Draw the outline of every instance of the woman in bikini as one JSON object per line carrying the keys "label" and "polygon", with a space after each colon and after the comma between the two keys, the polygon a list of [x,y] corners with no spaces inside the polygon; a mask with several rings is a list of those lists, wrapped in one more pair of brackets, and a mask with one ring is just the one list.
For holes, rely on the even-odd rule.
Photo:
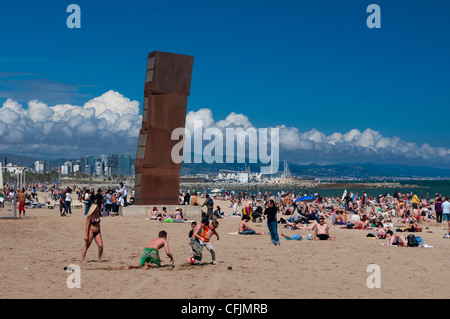
{"label": "woman in bikini", "polygon": [[82,261],[85,265],[85,259],[86,253],[91,244],[93,239],[94,239],[98,247],[98,260],[100,263],[103,250],[103,245],[100,227],[100,214],[98,206],[96,204],[92,204],[87,215],[86,222],[85,245],[82,252]]}

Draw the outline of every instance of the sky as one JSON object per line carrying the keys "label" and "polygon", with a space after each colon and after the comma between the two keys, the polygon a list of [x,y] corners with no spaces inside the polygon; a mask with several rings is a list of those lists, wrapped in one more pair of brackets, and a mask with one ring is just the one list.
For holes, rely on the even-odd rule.
{"label": "sky", "polygon": [[[344,0],[296,1],[137,1],[48,0],[40,1],[1,2],[0,10],[0,152],[47,158],[74,157],[135,150],[141,121],[146,61],[149,52],[160,51],[192,55],[194,63],[187,109],[187,121],[202,119],[207,127],[225,127],[280,128],[280,157],[300,164],[317,163],[322,164],[356,162],[394,163],[448,167],[450,163],[450,81],[449,0],[416,1]],[[80,6],[81,28],[68,28],[69,4]],[[371,3],[379,6],[381,28],[368,28],[367,19],[372,13],[366,10]]]}

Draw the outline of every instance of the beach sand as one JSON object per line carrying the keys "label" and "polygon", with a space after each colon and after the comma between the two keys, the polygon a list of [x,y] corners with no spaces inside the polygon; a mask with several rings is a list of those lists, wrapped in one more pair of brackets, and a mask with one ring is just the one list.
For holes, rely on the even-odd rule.
{"label": "beach sand", "polygon": [[[70,217],[59,217],[59,209],[27,209],[26,218],[21,220],[7,219],[0,220],[1,242],[0,299],[65,299],[69,298],[130,299],[250,299],[357,298],[393,299],[416,298],[449,298],[450,288],[446,283],[444,272],[448,267],[448,253],[450,249],[450,240],[443,239],[444,232],[442,224],[429,223],[421,225],[430,228],[418,233],[431,248],[386,247],[379,244],[387,241],[365,237],[370,230],[345,230],[331,225],[330,234],[336,236],[336,241],[288,241],[281,239],[281,246],[271,246],[269,235],[244,236],[236,234],[240,217],[219,219],[219,241],[214,236],[212,242],[219,262],[212,266],[210,253],[204,248],[202,264],[195,266],[188,265],[189,247],[188,235],[191,223],[160,223],[142,218],[104,217],[101,222],[104,250],[102,262],[97,262],[97,245],[93,242],[87,253],[87,265],[81,265],[81,255],[84,242],[85,222],[84,209],[74,209]],[[166,267],[146,270],[142,269],[124,270],[125,265],[139,263],[143,247],[158,235],[159,230],[167,230],[170,249],[174,257],[175,267]],[[63,269],[71,264],[80,265],[81,288],[68,288],[66,281],[70,274]],[[381,288],[368,288],[367,280],[371,273],[366,270],[372,263],[380,266]],[[249,223],[256,231],[267,231],[267,223]],[[287,229],[280,223],[277,232],[292,235],[299,232]],[[223,202],[215,201],[228,215],[232,210]],[[160,250],[162,264],[169,264],[169,258]],[[302,230],[303,235],[312,231]]]}

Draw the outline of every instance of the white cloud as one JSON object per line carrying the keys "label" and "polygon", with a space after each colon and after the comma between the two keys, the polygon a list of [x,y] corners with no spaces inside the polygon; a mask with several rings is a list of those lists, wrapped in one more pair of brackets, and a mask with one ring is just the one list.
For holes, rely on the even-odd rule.
{"label": "white cloud", "polygon": [[82,106],[63,104],[51,106],[36,100],[29,101],[26,109],[16,101],[8,99],[0,109],[0,134],[3,146],[2,150],[17,154],[29,155],[45,157],[78,157],[85,154],[116,153],[124,152],[128,149],[134,150],[137,137],[141,125],[142,117],[139,113],[139,102],[130,100],[117,92],[109,91],[87,102]]}
{"label": "white cloud", "polygon": [[[100,96],[90,100],[81,106],[64,104],[50,106],[37,100],[30,100],[26,108],[10,98],[0,108],[0,151],[18,154],[31,155],[44,158],[57,157],[78,157],[82,155],[114,153],[130,150],[135,151],[138,136],[142,121],[139,102],[133,101],[114,91],[108,91]],[[433,163],[446,164],[450,163],[450,150],[443,147],[434,147],[427,143],[420,146],[413,142],[394,137],[383,136],[380,132],[369,128],[362,131],[355,129],[344,132],[334,132],[328,135],[316,129],[302,132],[297,128],[278,124],[279,134],[280,156],[285,156],[291,161],[300,163],[315,162],[380,162],[402,160],[411,164],[422,164]],[[232,112],[225,119],[215,120],[212,111],[207,108],[201,108],[196,111],[189,111],[186,116],[186,128],[193,133],[194,121],[200,120],[204,129],[213,128],[223,132],[228,128],[257,129],[246,115]]]}

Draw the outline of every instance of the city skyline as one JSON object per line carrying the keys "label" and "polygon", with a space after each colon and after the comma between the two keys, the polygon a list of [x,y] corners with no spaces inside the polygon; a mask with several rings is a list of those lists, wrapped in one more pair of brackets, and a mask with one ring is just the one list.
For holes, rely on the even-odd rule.
{"label": "city skyline", "polygon": [[[86,156],[84,155],[78,158],[72,158],[58,159],[56,162],[45,159],[37,159],[23,157],[10,161],[6,155],[2,161],[3,169],[10,170],[15,167],[26,168],[37,173],[47,173],[55,171],[63,175],[69,175],[76,172],[89,176],[104,176],[108,177],[117,176],[123,176],[130,177],[134,176],[134,159],[131,152],[123,154],[103,154]],[[26,163],[21,165],[17,165],[17,161]]]}

